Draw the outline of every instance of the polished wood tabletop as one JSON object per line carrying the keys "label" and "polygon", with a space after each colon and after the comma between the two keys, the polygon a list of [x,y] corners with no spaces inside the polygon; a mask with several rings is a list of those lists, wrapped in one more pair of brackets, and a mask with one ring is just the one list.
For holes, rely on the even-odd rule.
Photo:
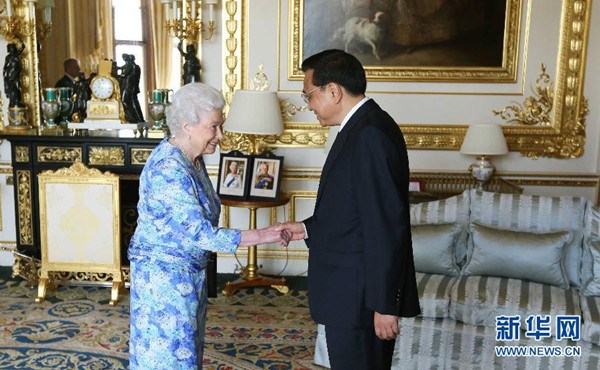
{"label": "polished wood tabletop", "polygon": [[260,208],[275,207],[284,205],[288,203],[290,199],[290,193],[280,193],[276,199],[262,199],[256,200],[252,199],[248,200],[242,200],[226,198],[221,198],[221,204],[225,206],[239,207],[248,208]]}

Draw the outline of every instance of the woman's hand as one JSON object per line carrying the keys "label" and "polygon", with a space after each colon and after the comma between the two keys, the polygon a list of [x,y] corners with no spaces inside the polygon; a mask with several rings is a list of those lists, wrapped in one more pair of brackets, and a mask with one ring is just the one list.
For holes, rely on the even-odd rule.
{"label": "woman's hand", "polygon": [[292,237],[288,230],[280,226],[282,225],[278,223],[269,227],[255,230],[246,230],[242,231],[241,239],[239,247],[243,247],[260,244],[278,243],[282,246],[287,246]]}

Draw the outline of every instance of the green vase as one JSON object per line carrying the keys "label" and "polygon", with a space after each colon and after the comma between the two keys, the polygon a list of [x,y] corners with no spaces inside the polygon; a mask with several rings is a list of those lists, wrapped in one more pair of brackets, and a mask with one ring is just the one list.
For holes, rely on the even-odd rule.
{"label": "green vase", "polygon": [[56,126],[55,120],[59,115],[61,111],[61,105],[57,98],[58,96],[58,89],[54,88],[44,88],[44,99],[41,104],[42,113],[46,121],[46,125],[50,128],[52,128]]}
{"label": "green vase", "polygon": [[68,124],[69,118],[73,111],[74,105],[72,88],[68,87],[62,87],[58,88],[58,92],[60,108],[60,112],[58,120],[61,123]]}

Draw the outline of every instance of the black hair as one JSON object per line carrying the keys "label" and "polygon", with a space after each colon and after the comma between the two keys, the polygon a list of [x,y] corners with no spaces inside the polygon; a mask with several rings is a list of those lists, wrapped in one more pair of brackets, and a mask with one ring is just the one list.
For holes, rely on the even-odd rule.
{"label": "black hair", "polygon": [[343,87],[349,93],[354,96],[365,94],[367,84],[365,71],[362,65],[358,59],[352,55],[342,50],[334,49],[329,49],[313,55],[304,60],[301,67],[303,71],[313,70],[312,81],[313,85],[318,86],[323,86],[331,82],[336,83]]}
{"label": "black hair", "polygon": [[79,65],[79,61],[77,59],[71,58],[66,58],[63,63],[63,67],[65,71],[72,65]]}

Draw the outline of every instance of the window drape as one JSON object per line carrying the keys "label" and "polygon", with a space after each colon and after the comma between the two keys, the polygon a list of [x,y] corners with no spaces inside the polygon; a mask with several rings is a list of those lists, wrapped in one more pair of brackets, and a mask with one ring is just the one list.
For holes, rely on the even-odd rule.
{"label": "window drape", "polygon": [[164,88],[168,87],[171,80],[173,41],[169,36],[165,28],[165,16],[164,7],[162,7],[160,2],[150,0],[151,32],[150,39],[152,43],[154,70],[154,78],[157,88]]}

